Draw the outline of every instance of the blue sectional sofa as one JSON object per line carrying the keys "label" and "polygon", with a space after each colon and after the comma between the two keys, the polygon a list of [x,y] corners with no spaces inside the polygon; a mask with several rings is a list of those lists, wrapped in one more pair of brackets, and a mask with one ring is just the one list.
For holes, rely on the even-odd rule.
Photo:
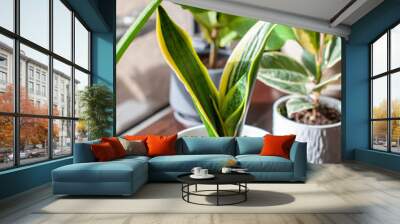
{"label": "blue sectional sofa", "polygon": [[304,182],[306,178],[307,161],[306,156],[306,143],[295,142],[292,146],[290,153],[290,159],[272,156],[258,156],[263,145],[263,137],[239,137],[235,138],[227,137],[218,138],[202,137],[182,137],[177,140],[176,145],[177,155],[152,157],[140,156],[128,156],[121,159],[105,162],[96,162],[89,145],[99,142],[95,141],[75,144],[74,163],[52,170],[53,194],[82,195],[132,195],[143,185],[147,182],[175,181],[178,175],[189,172],[194,167],[199,166],[208,169],[212,172],[217,172],[230,160],[236,160],[241,167],[246,169],[256,177],[256,181],[263,182]]}

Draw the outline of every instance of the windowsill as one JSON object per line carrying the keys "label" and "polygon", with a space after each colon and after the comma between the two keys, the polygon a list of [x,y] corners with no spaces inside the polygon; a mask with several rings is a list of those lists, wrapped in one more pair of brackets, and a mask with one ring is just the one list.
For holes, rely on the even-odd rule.
{"label": "windowsill", "polygon": [[0,171],[0,176],[3,175],[7,174],[21,171],[33,168],[38,167],[45,165],[49,165],[50,164],[59,162],[67,160],[72,159],[72,156],[68,156],[62,158],[45,161],[33,164],[21,166],[21,167],[12,168],[2,171]]}

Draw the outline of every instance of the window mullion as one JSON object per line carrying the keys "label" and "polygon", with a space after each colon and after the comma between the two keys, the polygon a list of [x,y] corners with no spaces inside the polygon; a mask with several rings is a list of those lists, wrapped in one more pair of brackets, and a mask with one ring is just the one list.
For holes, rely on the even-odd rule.
{"label": "window mullion", "polygon": [[[72,25],[72,29],[71,36],[72,34],[71,43],[71,59],[74,66],[71,67],[71,86],[72,96],[71,103],[72,101],[71,110],[71,117],[75,118],[75,19],[74,21],[75,16],[75,12],[73,11],[72,10],[71,21]],[[71,136],[71,145],[72,155],[74,154],[75,136],[75,131],[76,121],[74,120],[71,125],[72,125]]]}
{"label": "window mullion", "polygon": [[[391,75],[390,72],[387,76],[387,99],[387,103],[388,117],[390,118],[392,117],[391,104]],[[387,122],[387,134],[388,146],[387,151],[390,152],[391,152],[391,147],[392,143],[391,136],[392,121],[391,120]],[[387,33],[387,71],[391,70],[390,69],[390,29]]]}
{"label": "window mullion", "polygon": [[[53,159],[53,136],[52,138],[53,132],[53,118],[52,120],[53,112],[53,63],[53,59],[52,55],[49,55],[49,64],[48,77],[48,81],[49,85],[48,86],[49,108],[48,112],[50,116],[49,120],[48,121],[48,140],[49,144],[48,145],[49,159]],[[50,52],[53,52],[53,0],[49,0],[49,48]]]}

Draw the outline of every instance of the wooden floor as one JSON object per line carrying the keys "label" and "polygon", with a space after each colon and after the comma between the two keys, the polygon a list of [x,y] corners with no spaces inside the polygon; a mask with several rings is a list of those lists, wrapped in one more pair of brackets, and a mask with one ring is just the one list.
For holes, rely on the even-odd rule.
{"label": "wooden floor", "polygon": [[[226,223],[230,224],[291,223],[311,224],[316,223],[337,223],[344,224],[351,223],[370,224],[374,223],[381,224],[400,224],[400,175],[354,163],[347,163],[334,165],[314,166],[310,168],[308,182],[319,184],[349,202],[353,201],[362,202],[366,205],[360,213],[352,214],[150,214],[42,214],[34,213],[37,209],[53,200],[49,186],[45,186],[7,200],[0,203],[0,223],[14,223],[43,224],[58,223],[56,224],[72,223],[76,224],[80,223],[91,224],[95,223],[116,224],[187,224],[215,224]],[[314,203],[320,203],[317,199]]]}

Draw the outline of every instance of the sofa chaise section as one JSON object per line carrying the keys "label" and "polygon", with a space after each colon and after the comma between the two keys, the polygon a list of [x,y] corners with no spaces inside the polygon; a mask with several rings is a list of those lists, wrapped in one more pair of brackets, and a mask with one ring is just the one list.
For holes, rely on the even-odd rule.
{"label": "sofa chaise section", "polygon": [[87,143],[78,143],[75,145],[74,158],[74,163],[66,166],[60,167],[52,171],[53,190],[53,194],[81,195],[129,195],[133,194],[143,185],[148,181],[148,157],[144,156],[130,156],[117,160],[105,162],[97,162],[96,163],[89,146],[95,142],[91,142]]}

